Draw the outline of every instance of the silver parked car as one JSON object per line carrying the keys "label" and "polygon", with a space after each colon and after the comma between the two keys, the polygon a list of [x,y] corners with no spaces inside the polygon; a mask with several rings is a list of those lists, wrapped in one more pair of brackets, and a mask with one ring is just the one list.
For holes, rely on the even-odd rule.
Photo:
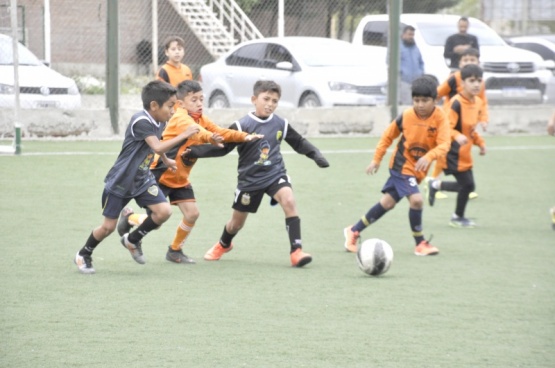
{"label": "silver parked car", "polygon": [[250,41],[239,44],[216,61],[203,66],[199,72],[208,107],[219,108],[252,106],[251,100],[253,85],[258,80],[272,80],[278,83],[282,89],[280,107],[319,107],[383,105],[386,101],[387,69],[384,63],[385,53],[379,48],[366,48],[355,46],[348,42],[334,39],[311,37],[284,37],[280,38],[268,38]]}
{"label": "silver parked car", "polygon": [[[64,109],[75,109],[81,107],[81,96],[75,82],[70,78],[66,77],[47,66],[42,62],[28,49],[22,44],[18,42],[19,80],[19,92],[20,106],[25,109],[55,108]],[[0,108],[13,108],[15,104],[14,71],[13,43],[12,38],[6,35],[0,34]]]}

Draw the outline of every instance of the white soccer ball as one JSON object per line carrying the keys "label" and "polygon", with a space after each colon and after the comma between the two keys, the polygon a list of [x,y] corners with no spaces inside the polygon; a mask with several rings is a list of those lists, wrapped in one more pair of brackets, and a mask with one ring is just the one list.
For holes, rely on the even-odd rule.
{"label": "white soccer ball", "polygon": [[373,276],[377,276],[383,274],[389,270],[394,257],[392,248],[386,241],[376,238],[372,238],[364,241],[359,248],[356,255],[357,263],[360,269],[367,274]]}

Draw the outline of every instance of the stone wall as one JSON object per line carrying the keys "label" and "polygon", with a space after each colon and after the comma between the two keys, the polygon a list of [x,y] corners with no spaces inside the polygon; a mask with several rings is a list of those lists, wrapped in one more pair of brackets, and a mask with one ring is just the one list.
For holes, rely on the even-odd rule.
{"label": "stone wall", "polygon": [[[357,107],[353,108],[286,109],[278,108],[277,113],[290,121],[291,125],[302,134],[311,137],[358,135],[379,136],[390,122],[390,110],[386,107]],[[118,138],[113,134],[108,110],[104,108],[90,108],[78,110],[21,110],[19,121],[23,128],[23,137],[69,137],[83,139],[101,139]],[[534,106],[490,106],[490,122],[486,135],[532,134],[546,134],[545,129],[548,119],[555,110],[555,106],[545,105]],[[246,113],[248,109],[207,109],[204,113],[220,126],[226,127]],[[13,135],[14,110],[0,108],[0,136],[7,137]],[[127,124],[134,113],[142,108],[138,106],[121,108],[119,118],[121,136]]]}

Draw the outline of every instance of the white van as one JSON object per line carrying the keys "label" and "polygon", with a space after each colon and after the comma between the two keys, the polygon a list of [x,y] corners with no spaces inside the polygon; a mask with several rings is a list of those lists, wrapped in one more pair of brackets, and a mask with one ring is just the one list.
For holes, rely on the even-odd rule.
{"label": "white van", "polygon": [[[490,103],[540,103],[544,101],[546,86],[552,74],[546,67],[544,62],[540,56],[532,52],[509,46],[495,31],[476,18],[469,18],[469,28],[468,33],[475,35],[478,39],[480,50],[480,59],[486,85],[486,94]],[[451,71],[443,55],[445,42],[450,35],[458,32],[457,25],[460,16],[456,15],[432,14],[402,14],[400,18],[401,30],[408,24],[416,28],[415,41],[421,52],[425,66],[425,73],[435,75],[441,83],[448,77]],[[387,47],[388,26],[389,16],[386,14],[364,16],[358,25],[353,38],[353,43],[359,45],[369,45]]]}

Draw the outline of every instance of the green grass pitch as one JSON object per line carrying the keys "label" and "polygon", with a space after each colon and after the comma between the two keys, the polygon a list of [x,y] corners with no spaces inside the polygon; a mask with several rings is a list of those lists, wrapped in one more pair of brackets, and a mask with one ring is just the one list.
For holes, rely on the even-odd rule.
{"label": "green grass pitch", "polygon": [[466,213],[481,226],[474,229],[451,229],[447,223],[456,203],[454,194],[424,209],[424,232],[441,251],[437,257],[414,257],[406,200],[362,233],[362,238],[381,237],[392,245],[396,257],[388,273],[378,278],[366,276],[356,267],[354,255],[344,251],[342,229],[357,220],[379,199],[387,174],[388,153],[377,176],[365,175],[377,138],[310,139],[324,152],[332,167],[320,170],[312,160],[296,154],[284,154],[300,212],[304,249],[313,255],[313,262],[301,270],[290,267],[283,211],[278,207],[270,207],[268,198],[235,239],[235,249],[217,262],[203,262],[202,255],[218,239],[231,211],[230,207],[236,182],[236,155],[199,161],[191,176],[201,215],[184,251],[198,262],[188,267],[165,262],[165,253],[181,216],[177,208],[163,228],[148,235],[143,244],[147,265],[135,264],[114,233],[99,246],[93,257],[97,275],[80,275],[71,261],[92,230],[101,222],[101,196],[104,176],[116,158],[121,142],[23,141],[22,156],[1,156],[0,227],[0,367],[363,367],[555,367],[555,236],[547,209],[555,205],[555,138],[544,136],[487,137],[489,152],[483,157],[474,154],[478,199],[470,201]]}

